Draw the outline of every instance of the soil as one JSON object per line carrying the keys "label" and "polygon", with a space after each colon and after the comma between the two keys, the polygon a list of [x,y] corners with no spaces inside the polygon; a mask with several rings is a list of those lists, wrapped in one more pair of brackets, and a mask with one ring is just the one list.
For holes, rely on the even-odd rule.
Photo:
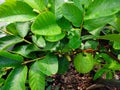
{"label": "soil", "polygon": [[[50,82],[52,89],[53,90],[120,90],[120,80],[119,82],[115,82],[118,80],[110,80],[102,79],[102,78],[95,81],[93,79],[94,73],[95,75],[94,71],[89,72],[91,73],[85,74],[81,74],[77,72],[74,68],[73,64],[71,63],[69,67],[68,73],[67,71],[65,74],[61,74],[60,76],[60,74],[54,75],[52,76],[53,80],[51,84]],[[120,78],[120,72],[118,72],[117,78],[120,79],[119,76]]]}

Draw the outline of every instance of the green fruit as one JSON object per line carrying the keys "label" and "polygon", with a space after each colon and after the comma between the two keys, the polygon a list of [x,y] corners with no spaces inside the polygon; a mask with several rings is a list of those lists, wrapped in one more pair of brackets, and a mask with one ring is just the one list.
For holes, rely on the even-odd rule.
{"label": "green fruit", "polygon": [[80,53],[76,55],[74,59],[74,65],[76,70],[81,73],[87,73],[91,71],[93,69],[94,63],[92,54],[88,53],[84,53],[86,54],[84,55],[81,53]]}

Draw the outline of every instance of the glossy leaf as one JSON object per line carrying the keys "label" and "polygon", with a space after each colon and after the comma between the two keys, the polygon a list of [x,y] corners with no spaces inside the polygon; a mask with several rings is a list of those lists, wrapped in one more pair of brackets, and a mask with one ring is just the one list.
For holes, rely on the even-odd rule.
{"label": "glossy leaf", "polygon": [[16,25],[16,29],[18,33],[21,37],[25,37],[27,34],[30,28],[30,22],[17,22]]}
{"label": "glossy leaf", "polygon": [[67,21],[64,17],[58,20],[57,21],[58,25],[64,30],[66,31],[71,29],[72,26],[68,20]]}
{"label": "glossy leaf", "polygon": [[38,64],[39,62],[39,67],[41,72],[49,76],[54,74],[57,73],[58,69],[58,61],[56,56],[52,55],[47,55],[44,59],[40,60],[39,60]]}
{"label": "glossy leaf", "polygon": [[120,38],[119,40],[120,36],[119,34],[108,34],[110,35],[99,36],[95,38],[98,39],[103,39],[112,41],[116,41],[116,42],[120,43]]}
{"label": "glossy leaf", "polygon": [[7,48],[13,45],[23,41],[23,39],[19,37],[10,35],[11,36],[7,36],[0,38],[0,50],[6,49]]}
{"label": "glossy leaf", "polygon": [[69,43],[68,44],[71,49],[75,49],[80,47],[81,43],[81,41],[79,37],[75,36],[73,36],[69,41]]}
{"label": "glossy leaf", "polygon": [[73,0],[74,4],[83,12],[83,8],[82,5],[85,0],[81,1],[83,0]]}
{"label": "glossy leaf", "polygon": [[109,3],[108,0],[94,0],[93,3],[90,4],[86,13],[86,15],[85,19],[90,19],[103,17],[112,15],[116,13],[120,10],[120,1],[118,0],[109,0]]}
{"label": "glossy leaf", "polygon": [[114,20],[113,16],[105,16],[107,17],[96,18],[98,19],[93,19],[85,20],[84,23],[84,28],[88,30],[89,31],[93,31],[93,30],[98,28],[102,26],[106,26],[105,25],[113,20]]}
{"label": "glossy leaf", "polygon": [[26,21],[34,19],[37,14],[33,12],[32,8],[27,4],[21,1],[11,1],[13,2],[8,1],[0,5],[0,21],[14,22],[17,21]]}
{"label": "glossy leaf", "polygon": [[[62,5],[64,2],[64,0],[55,0],[55,4],[54,2],[55,5],[52,6],[56,9],[54,9],[55,11],[54,10],[55,14],[55,15],[58,21],[61,17],[62,19],[63,14],[62,16]],[[52,1],[53,0],[51,0],[51,1]]]}
{"label": "glossy leaf", "polygon": [[18,46],[13,49],[13,52],[17,53],[25,57],[29,58],[33,58],[34,56],[34,54],[30,54],[35,51],[39,51],[40,50],[36,45],[32,44],[27,44],[29,45],[24,45]]}
{"label": "glossy leaf", "polygon": [[45,1],[47,0],[23,0],[28,4],[34,9],[41,11],[45,9],[46,7],[46,2]]}
{"label": "glossy leaf", "polygon": [[43,51],[55,51],[59,45],[59,42],[46,42],[46,47],[44,47]]}
{"label": "glossy leaf", "polygon": [[30,28],[30,22],[15,22],[17,23],[12,23],[7,26],[7,31],[14,35],[18,35],[22,37],[25,37],[27,34]]}
{"label": "glossy leaf", "polygon": [[2,56],[12,59],[16,60],[23,61],[23,57],[17,54],[13,54],[9,52],[1,50],[0,51],[0,56]]}
{"label": "glossy leaf", "polygon": [[19,55],[9,53],[9,52],[4,51],[0,51],[0,68],[7,67],[15,67],[20,66],[23,60],[23,57]]}
{"label": "glossy leaf", "polygon": [[40,70],[39,65],[38,67],[38,62],[36,62],[30,67],[29,74],[29,83],[31,90],[45,90],[45,76]]}
{"label": "glossy leaf", "polygon": [[34,36],[36,35],[32,36],[32,41],[39,47],[44,48],[46,45],[46,43],[43,37],[38,35]]}
{"label": "glossy leaf", "polygon": [[37,18],[33,24],[31,28],[32,28],[32,32],[39,35],[43,35],[47,36],[60,34],[61,32],[61,28],[57,25],[55,17],[53,13],[49,12],[45,12],[41,14],[37,17]]}
{"label": "glossy leaf", "polygon": [[72,3],[65,3],[64,5],[63,3],[62,10],[63,16],[71,22],[72,22],[74,26],[79,27],[80,27],[80,26],[82,22],[82,16],[83,18],[82,12],[79,8]]}
{"label": "glossy leaf", "polygon": [[17,90],[15,89],[20,90],[26,90],[25,85],[26,78],[27,74],[27,68],[25,65],[24,67],[20,67],[13,70],[12,71],[7,78],[7,81],[6,79],[5,84],[2,90]]}
{"label": "glossy leaf", "polygon": [[66,34],[62,33],[54,36],[46,36],[45,39],[50,42],[55,42],[60,40],[64,38],[66,36],[64,35]]}
{"label": "glossy leaf", "polygon": [[68,36],[69,40],[68,45],[69,48],[74,49],[79,48],[81,44],[81,41],[80,36],[81,30],[77,29],[72,29],[69,35]]}
{"label": "glossy leaf", "polygon": [[10,24],[6,26],[7,31],[12,34],[16,36],[18,36],[19,35],[16,28],[16,24],[14,23],[10,23]]}
{"label": "glossy leaf", "polygon": [[[79,2],[77,3],[82,3],[83,6],[84,4],[84,8],[88,9],[88,6],[94,1],[92,0],[77,0]],[[75,0],[73,0],[75,1],[77,1]]]}

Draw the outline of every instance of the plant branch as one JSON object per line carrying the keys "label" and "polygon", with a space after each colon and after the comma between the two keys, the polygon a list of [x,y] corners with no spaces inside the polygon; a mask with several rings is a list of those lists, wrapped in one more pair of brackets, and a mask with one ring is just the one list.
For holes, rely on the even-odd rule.
{"label": "plant branch", "polygon": [[32,60],[28,60],[23,62],[22,65],[28,64],[29,63],[34,62],[41,59],[45,58],[45,56],[43,56]]}
{"label": "plant branch", "polygon": [[31,42],[25,39],[23,39],[23,41],[29,44],[33,44]]}

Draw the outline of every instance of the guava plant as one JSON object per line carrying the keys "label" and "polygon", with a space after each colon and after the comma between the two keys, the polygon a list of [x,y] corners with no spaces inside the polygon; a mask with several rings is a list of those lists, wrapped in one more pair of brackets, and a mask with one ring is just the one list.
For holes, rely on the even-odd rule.
{"label": "guava plant", "polygon": [[120,0],[68,0],[67,2],[63,0],[7,0],[2,4],[0,6],[0,22],[6,22],[7,24],[0,28],[0,88],[3,90],[25,90],[30,88],[32,90],[45,90],[46,80],[45,82],[47,76],[51,76],[57,73],[61,74],[66,72],[68,68],[70,60],[71,62],[72,60],[76,70],[81,73],[88,73],[96,67],[99,66],[94,77],[94,79],[101,77],[105,73],[107,78],[112,79],[113,75],[114,75],[116,70],[120,70],[120,60],[119,62],[120,56],[120,33],[119,35],[120,29]]}

